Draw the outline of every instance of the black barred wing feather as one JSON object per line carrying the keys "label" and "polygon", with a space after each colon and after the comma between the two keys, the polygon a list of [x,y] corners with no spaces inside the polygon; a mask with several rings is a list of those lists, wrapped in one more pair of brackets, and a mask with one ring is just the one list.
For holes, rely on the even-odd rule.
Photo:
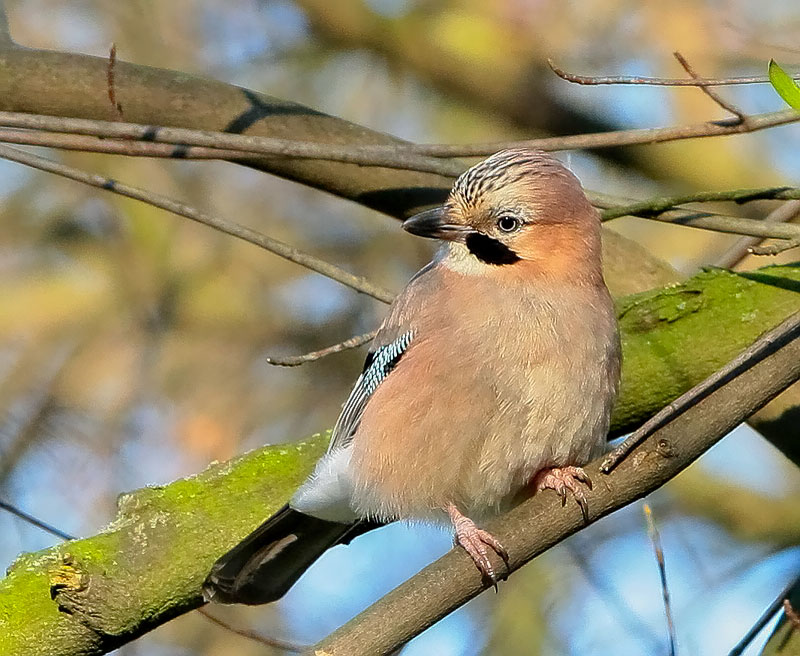
{"label": "black barred wing feather", "polygon": [[383,345],[368,353],[362,373],[357,380],[351,392],[333,429],[329,450],[346,447],[350,442],[359,425],[364,409],[371,396],[396,365],[412,341],[413,333],[409,331],[401,335],[391,342]]}

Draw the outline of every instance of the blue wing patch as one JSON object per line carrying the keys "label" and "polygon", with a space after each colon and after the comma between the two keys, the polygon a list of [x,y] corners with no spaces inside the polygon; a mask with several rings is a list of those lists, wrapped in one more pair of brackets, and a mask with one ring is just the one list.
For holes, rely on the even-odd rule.
{"label": "blue wing patch", "polygon": [[367,401],[396,365],[410,344],[413,338],[413,332],[409,331],[400,336],[393,341],[370,352],[367,356],[362,373],[357,380],[352,391],[345,404],[333,430],[328,451],[347,446],[359,425]]}

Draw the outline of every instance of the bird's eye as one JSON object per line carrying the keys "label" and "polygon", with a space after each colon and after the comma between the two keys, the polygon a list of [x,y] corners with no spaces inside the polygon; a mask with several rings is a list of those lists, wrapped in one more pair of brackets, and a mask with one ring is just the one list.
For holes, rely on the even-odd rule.
{"label": "bird's eye", "polygon": [[521,222],[516,217],[508,215],[504,215],[499,218],[497,222],[497,226],[502,232],[509,233],[514,232],[521,227]]}

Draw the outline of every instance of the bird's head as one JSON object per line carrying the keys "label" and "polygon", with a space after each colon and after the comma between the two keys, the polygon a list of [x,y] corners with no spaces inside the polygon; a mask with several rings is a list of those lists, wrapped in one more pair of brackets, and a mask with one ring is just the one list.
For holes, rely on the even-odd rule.
{"label": "bird's head", "polygon": [[469,169],[458,178],[444,206],[425,211],[406,220],[403,226],[409,233],[450,242],[449,256],[476,271],[485,271],[487,266],[493,269],[510,271],[512,267],[545,273],[564,273],[583,267],[600,271],[599,216],[587,199],[577,178],[556,159],[540,150],[512,149],[498,152]]}

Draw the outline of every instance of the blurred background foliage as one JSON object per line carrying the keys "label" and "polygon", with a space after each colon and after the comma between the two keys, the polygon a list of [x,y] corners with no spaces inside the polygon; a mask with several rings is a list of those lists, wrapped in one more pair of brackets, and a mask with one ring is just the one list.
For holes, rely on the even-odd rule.
{"label": "blurred background foliage", "polygon": [[[266,355],[303,353],[375,327],[386,310],[380,304],[243,243],[152,208],[7,163],[0,167],[0,495],[72,534],[90,534],[112,518],[118,492],[168,481],[258,445],[296,439],[330,426],[360,366],[363,352],[349,352],[291,370],[270,367]],[[581,0],[250,0],[229,4],[213,0],[72,0],[8,0],[11,34],[23,45],[106,56],[113,41],[122,60],[207,75],[302,103],[382,131],[420,142],[467,142],[696,122],[722,117],[721,109],[695,88],[577,87],[557,79],[545,65],[549,56],[565,69],[592,74],[684,75],[670,53],[679,49],[704,76],[760,74],[771,56],[793,72],[800,63],[800,11],[792,0],[756,4],[739,0]],[[800,566],[799,473],[750,429],[742,427],[650,500],[663,537],[680,654],[726,654]],[[415,640],[404,654],[668,654],[658,571],[637,504],[590,528],[531,564],[493,595],[484,595]],[[264,231],[396,290],[431,256],[431,245],[401,233],[396,221],[313,190],[228,163],[151,161],[59,152],[61,160],[177,198]],[[212,609],[238,625],[304,643],[314,642],[449,547],[449,536],[433,528],[392,526],[328,553],[283,601],[265,608]],[[798,127],[791,125],[751,135],[564,155],[587,187],[634,198],[667,192],[795,183],[800,172]],[[268,648],[224,631],[193,612],[119,651],[127,656],[261,654]],[[624,218],[612,224],[687,275],[716,261],[736,238]],[[53,537],[0,513],[0,563],[52,543]],[[722,93],[749,114],[783,108],[781,101],[768,85],[724,88]],[[763,201],[725,211],[760,218],[775,206]],[[777,258],[745,259],[743,269],[797,257],[796,249]]]}

